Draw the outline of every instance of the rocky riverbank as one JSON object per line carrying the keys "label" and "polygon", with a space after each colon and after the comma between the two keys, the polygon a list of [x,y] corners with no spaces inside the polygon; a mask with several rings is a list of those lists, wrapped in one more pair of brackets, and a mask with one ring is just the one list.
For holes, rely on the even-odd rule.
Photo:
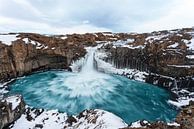
{"label": "rocky riverbank", "polygon": [[26,106],[21,96],[15,95],[17,96],[12,96],[6,97],[0,101],[0,112],[2,117],[0,117],[0,129],[4,128],[15,129],[23,128],[25,129],[29,128],[44,129],[54,129],[52,128],[60,129],[64,128],[65,129],[81,129],[85,128],[92,129],[120,129],[118,128],[127,129],[191,129],[194,127],[193,122],[194,124],[193,116],[194,118],[194,106],[192,101],[189,106],[184,107],[180,113],[177,116],[175,121],[171,123],[164,123],[159,121],[152,123],[144,120],[135,122],[128,125],[120,118],[109,112],[97,109],[91,110],[86,110],[82,112],[76,116],[69,116],[65,113],[60,113],[56,110],[51,110],[37,109]]}

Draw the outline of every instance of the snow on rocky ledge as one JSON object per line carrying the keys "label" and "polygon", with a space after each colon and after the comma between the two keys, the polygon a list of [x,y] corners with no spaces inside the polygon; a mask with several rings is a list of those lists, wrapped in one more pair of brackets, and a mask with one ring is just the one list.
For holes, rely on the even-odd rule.
{"label": "snow on rocky ledge", "polygon": [[27,129],[31,128],[35,129],[39,128],[44,129],[64,129],[62,128],[69,129],[86,129],[84,128],[91,129],[116,129],[126,127],[127,125],[122,119],[109,112],[97,109],[91,110],[86,110],[80,113],[79,115],[75,116],[69,116],[68,117],[66,113],[60,113],[56,110],[45,111],[40,109],[32,109],[28,107],[26,113],[21,116],[15,123],[10,126],[11,129]]}
{"label": "snow on rocky ledge", "polygon": [[127,125],[122,119],[111,113],[103,110],[97,109],[93,110],[87,110],[81,113],[80,114],[77,118],[80,118],[69,128],[74,129],[81,129],[85,128],[90,129],[116,129],[126,127]]}
{"label": "snow on rocky ledge", "polygon": [[10,96],[5,99],[5,101],[11,104],[12,106],[12,110],[13,110],[17,107],[18,107],[21,102],[21,96],[17,95],[18,96]]}
{"label": "snow on rocky ledge", "polygon": [[10,45],[12,44],[12,41],[14,41],[18,39],[18,37],[17,39],[18,34],[0,34],[0,40],[3,44]]}

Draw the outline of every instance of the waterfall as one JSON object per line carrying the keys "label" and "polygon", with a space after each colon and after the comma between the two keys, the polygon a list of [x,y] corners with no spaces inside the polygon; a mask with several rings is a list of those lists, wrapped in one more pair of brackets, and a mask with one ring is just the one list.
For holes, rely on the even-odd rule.
{"label": "waterfall", "polygon": [[98,47],[90,47],[86,49],[88,53],[87,52],[85,63],[82,67],[81,72],[81,74],[92,73],[97,71],[94,69],[94,54],[97,48]]}
{"label": "waterfall", "polygon": [[88,47],[86,48],[87,52],[86,56],[81,58],[80,59],[73,62],[72,62],[71,66],[70,66],[73,72],[77,72],[84,73],[95,71],[94,66],[94,54],[97,48],[98,47]]}
{"label": "waterfall", "polygon": [[[105,81],[112,78],[110,75],[99,72],[95,69],[95,62],[94,55],[96,51],[99,46],[95,46],[97,47],[88,47],[86,48],[87,52],[87,55],[85,56],[83,64],[82,63],[81,71],[77,73],[71,73],[72,75],[67,77],[63,77],[65,78],[64,81],[63,81],[67,89],[68,88],[71,92],[72,93],[68,96],[70,97],[89,96],[95,96],[96,94],[99,95],[103,94],[104,90],[101,90],[104,88],[109,91],[113,91],[114,89],[115,88],[110,85],[114,85],[109,82]],[[101,86],[105,85],[108,87],[103,87]],[[108,85],[110,86],[107,86]]]}

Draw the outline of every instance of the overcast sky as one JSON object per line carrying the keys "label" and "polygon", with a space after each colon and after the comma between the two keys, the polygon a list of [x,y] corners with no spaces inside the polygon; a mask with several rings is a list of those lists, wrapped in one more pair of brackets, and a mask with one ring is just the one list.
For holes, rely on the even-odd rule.
{"label": "overcast sky", "polygon": [[175,28],[190,27],[194,26],[194,0],[0,0],[0,32],[34,32],[52,34],[67,33],[75,33],[96,32],[101,31],[124,32],[148,32],[156,30],[173,29]]}

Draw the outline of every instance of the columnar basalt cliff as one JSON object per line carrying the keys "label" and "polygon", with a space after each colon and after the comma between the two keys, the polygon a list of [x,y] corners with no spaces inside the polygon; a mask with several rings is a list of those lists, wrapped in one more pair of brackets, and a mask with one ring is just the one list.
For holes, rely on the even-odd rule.
{"label": "columnar basalt cliff", "polygon": [[[194,31],[191,27],[186,29],[175,30],[169,31],[163,31],[141,34],[130,34],[127,40],[121,41],[116,41],[109,44],[103,46],[104,52],[108,54],[103,60],[112,64],[118,69],[125,68],[132,69],[136,69],[140,71],[144,71],[148,73],[145,80],[146,82],[154,84],[172,89],[173,88],[186,88],[189,90],[193,91],[194,82],[193,78],[194,72],[194,39],[193,41],[194,35],[193,33]],[[122,43],[126,43],[123,45]]]}

